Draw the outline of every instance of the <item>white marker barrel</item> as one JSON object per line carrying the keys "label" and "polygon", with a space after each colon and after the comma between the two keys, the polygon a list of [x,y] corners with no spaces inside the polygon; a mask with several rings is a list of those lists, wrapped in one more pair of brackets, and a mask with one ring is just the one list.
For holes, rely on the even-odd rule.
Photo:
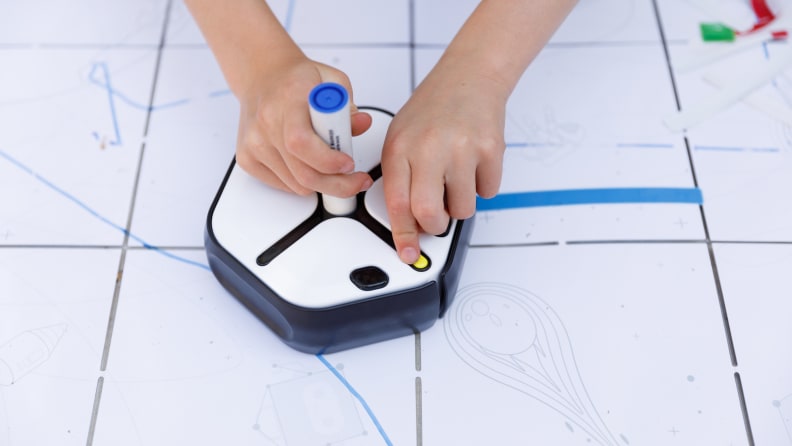
{"label": "white marker barrel", "polygon": [[[349,94],[342,85],[327,82],[317,85],[311,92],[309,96],[309,111],[314,131],[334,150],[340,150],[353,158]],[[356,210],[356,197],[342,198],[323,194],[323,203],[326,211],[334,215],[348,215]]]}

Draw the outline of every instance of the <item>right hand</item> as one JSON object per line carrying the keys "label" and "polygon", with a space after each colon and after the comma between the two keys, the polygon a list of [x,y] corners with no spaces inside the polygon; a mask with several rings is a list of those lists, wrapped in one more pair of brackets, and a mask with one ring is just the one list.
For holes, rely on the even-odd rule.
{"label": "right hand", "polygon": [[349,79],[344,73],[332,67],[311,60],[303,56],[293,58],[270,68],[264,73],[258,73],[245,90],[235,92],[241,106],[236,153],[236,161],[245,171],[269,185],[285,191],[306,195],[315,191],[339,197],[349,197],[369,188],[373,181],[367,173],[354,171],[354,162],[350,156],[339,151],[331,149],[314,131],[310,120],[308,98],[310,91],[318,84],[324,82],[335,82],[344,86],[349,93],[352,104],[352,134],[356,136],[366,131],[371,126],[371,118],[367,113],[358,112],[352,101],[352,91]]}

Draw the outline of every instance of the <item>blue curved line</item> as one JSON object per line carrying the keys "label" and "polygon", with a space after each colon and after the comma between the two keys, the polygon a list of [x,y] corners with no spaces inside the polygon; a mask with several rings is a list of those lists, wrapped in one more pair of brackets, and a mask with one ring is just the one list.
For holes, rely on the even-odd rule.
{"label": "blue curved line", "polygon": [[70,193],[59,187],[5,152],[0,149],[0,156],[21,170],[25,172],[50,189],[72,202],[103,223],[123,233],[142,244],[145,249],[151,250],[171,259],[207,270],[211,270],[209,266],[175,254],[164,250],[156,246],[149,244],[139,237],[128,231],[123,227],[113,222],[93,209]]}
{"label": "blue curved line", "polygon": [[[40,175],[32,169],[11,156],[4,151],[0,149],[0,158],[4,158],[13,165],[31,176],[49,188],[75,204],[102,222],[126,235],[142,244],[144,248],[174,260],[209,271],[212,271],[208,265],[177,255],[150,244],[97,212],[72,195]],[[392,446],[392,443],[375,415],[365,400],[339,372],[320,354],[315,355],[334,375],[362,405],[371,420],[388,446]]]}
{"label": "blue curved line", "polygon": [[[114,102],[112,101],[112,97],[116,97],[126,104],[133,108],[145,111],[154,111],[184,105],[192,101],[188,98],[186,98],[162,104],[149,106],[135,101],[111,86],[110,79],[109,70],[105,62],[98,62],[93,65],[88,79],[93,84],[106,90],[111,98],[111,111],[115,122]],[[97,79],[94,73],[100,69],[103,73],[104,81]]]}
{"label": "blue curved line", "polygon": [[691,204],[699,205],[703,204],[703,197],[700,189],[696,188],[603,188],[599,189],[579,189],[538,191],[500,194],[490,199],[477,198],[476,208],[480,211],[485,211],[522,208],[573,205],[590,204],[610,204],[645,203],[649,204],[664,203]]}
{"label": "blue curved line", "polygon": [[373,423],[388,446],[392,446],[392,443],[373,412],[363,397],[359,394],[339,371],[327,361],[325,357],[320,353],[315,355],[325,366],[347,389],[362,405]]}
{"label": "blue curved line", "polygon": [[210,92],[208,95],[211,98],[222,96],[224,96],[232,94],[231,90],[227,88]]}
{"label": "blue curved line", "polygon": [[[93,83],[103,88],[107,91],[109,104],[115,135],[115,141],[110,142],[111,145],[121,145],[121,137],[115,108],[114,91],[111,85],[110,80],[109,72],[105,63],[101,61],[100,63],[94,64],[89,75],[89,80]],[[104,84],[95,79],[94,75],[98,67],[102,69],[104,80]]]}
{"label": "blue curved line", "polygon": [[645,143],[636,142],[632,143],[618,143],[616,146],[619,148],[656,148],[660,149],[665,148],[670,149],[676,147],[672,144],[664,143]]}

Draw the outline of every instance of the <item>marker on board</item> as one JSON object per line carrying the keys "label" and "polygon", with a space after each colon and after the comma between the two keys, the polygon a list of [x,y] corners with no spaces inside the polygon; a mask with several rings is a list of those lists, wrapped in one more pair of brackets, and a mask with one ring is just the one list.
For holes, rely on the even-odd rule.
{"label": "marker on board", "polygon": [[[349,95],[344,87],[336,83],[327,82],[318,85],[309,93],[309,108],[313,129],[332,149],[341,151],[353,157],[352,144],[351,125]],[[330,196],[322,193],[323,202],[325,210],[334,215],[348,215],[356,209],[356,197],[343,198]]]}

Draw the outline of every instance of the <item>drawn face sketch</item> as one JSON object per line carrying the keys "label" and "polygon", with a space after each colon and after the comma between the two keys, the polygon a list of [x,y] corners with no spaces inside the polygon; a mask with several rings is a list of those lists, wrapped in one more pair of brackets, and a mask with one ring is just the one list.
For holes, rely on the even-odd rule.
{"label": "drawn face sketch", "polygon": [[563,323],[550,306],[529,292],[506,284],[490,283],[478,283],[459,289],[454,304],[444,322],[446,336],[455,353],[466,363],[481,374],[534,398],[579,427],[597,444],[608,446],[619,444],[602,421],[587,393],[574,358],[571,344]]}
{"label": "drawn face sketch", "polygon": [[294,369],[294,377],[268,386],[253,428],[268,442],[263,444],[286,446],[299,445],[331,445],[340,444],[367,435],[352,395],[330,371],[307,372],[303,374]]}

